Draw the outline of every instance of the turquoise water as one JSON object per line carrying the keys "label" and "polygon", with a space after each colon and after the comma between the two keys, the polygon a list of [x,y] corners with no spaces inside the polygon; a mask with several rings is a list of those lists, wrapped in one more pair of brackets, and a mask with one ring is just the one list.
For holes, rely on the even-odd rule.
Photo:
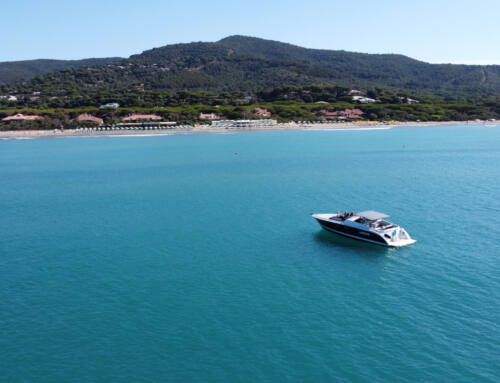
{"label": "turquoise water", "polygon": [[[265,131],[230,134],[199,133],[149,137],[92,137],[0,141],[0,382],[241,382],[269,381],[410,382],[498,382],[500,367],[500,127],[453,126],[365,131]],[[403,249],[388,249],[341,238],[321,230],[309,213],[370,209],[386,212],[419,242]]]}

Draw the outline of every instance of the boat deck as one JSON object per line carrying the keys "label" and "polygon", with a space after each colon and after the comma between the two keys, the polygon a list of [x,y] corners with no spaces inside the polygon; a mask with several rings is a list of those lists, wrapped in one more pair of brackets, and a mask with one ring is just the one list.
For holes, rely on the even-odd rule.
{"label": "boat deck", "polygon": [[398,226],[390,222],[383,220],[369,220],[363,217],[356,215],[350,215],[346,217],[340,214],[336,214],[328,217],[327,219],[338,222],[342,222],[347,221],[355,222],[359,224],[364,225],[373,229],[377,231],[383,231],[398,227]]}

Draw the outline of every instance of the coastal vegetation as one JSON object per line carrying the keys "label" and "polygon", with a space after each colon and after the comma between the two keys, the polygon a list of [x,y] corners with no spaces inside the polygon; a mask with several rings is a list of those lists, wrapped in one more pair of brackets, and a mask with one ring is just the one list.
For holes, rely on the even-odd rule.
{"label": "coastal vegetation", "polygon": [[[324,111],[339,111],[347,109],[358,109],[362,111],[363,120],[374,121],[456,121],[500,119],[500,102],[495,101],[472,104],[466,103],[422,103],[416,104],[394,103],[359,104],[338,100],[319,104],[315,102],[307,102],[296,100],[276,100],[271,102],[248,103],[244,105],[227,103],[219,105],[192,103],[185,103],[181,105],[162,107],[135,107],[101,108],[94,106],[67,108],[8,108],[0,109],[0,119],[18,113],[41,116],[43,119],[31,121],[0,121],[0,130],[43,129],[51,129],[62,126],[68,128],[86,125],[75,120],[77,116],[86,113],[103,119],[105,124],[115,124],[121,122],[123,118],[133,113],[156,114],[166,121],[175,121],[180,124],[206,123],[200,117],[200,113],[213,113],[222,119],[256,119],[261,118],[253,112],[257,107],[265,109],[271,113],[271,117],[281,122],[294,121],[324,121]],[[193,101],[198,100],[194,96]]]}
{"label": "coastal vegetation", "polygon": [[[213,43],[178,44],[152,49],[126,59],[92,59],[79,62],[53,62],[49,60],[36,60],[30,64],[0,63],[0,83],[6,67],[10,70],[8,78],[0,88],[0,119],[19,113],[39,115],[44,118],[35,120],[0,122],[0,129],[40,129],[74,125],[76,116],[82,113],[89,113],[111,124],[118,122],[125,116],[134,112],[154,113],[166,120],[181,123],[200,123],[200,113],[213,113],[222,119],[249,119],[260,118],[254,112],[256,107],[266,108],[277,121],[318,121],[328,119],[328,114],[344,110],[356,110],[360,119],[372,121],[431,121],[489,119],[500,119],[500,66],[429,64],[400,55],[380,55],[309,49],[278,42],[242,36],[232,36]],[[119,108],[103,108],[108,103]],[[24,72],[29,66],[31,75]],[[36,76],[26,82],[27,76]]]}

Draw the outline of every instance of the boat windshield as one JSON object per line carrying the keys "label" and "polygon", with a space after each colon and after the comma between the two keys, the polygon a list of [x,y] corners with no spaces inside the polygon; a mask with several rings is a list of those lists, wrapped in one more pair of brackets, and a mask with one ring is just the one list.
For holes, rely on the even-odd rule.
{"label": "boat windshield", "polygon": [[365,225],[373,229],[378,230],[385,230],[391,228],[396,227],[396,225],[382,219],[371,220],[361,216],[349,216],[351,215],[346,216],[338,214],[329,217],[330,220],[344,221],[347,220],[358,223],[362,225]]}
{"label": "boat windshield", "polygon": [[375,221],[371,221],[367,224],[371,227],[375,229],[383,230],[391,228],[397,226],[390,222],[383,220],[379,220]]}

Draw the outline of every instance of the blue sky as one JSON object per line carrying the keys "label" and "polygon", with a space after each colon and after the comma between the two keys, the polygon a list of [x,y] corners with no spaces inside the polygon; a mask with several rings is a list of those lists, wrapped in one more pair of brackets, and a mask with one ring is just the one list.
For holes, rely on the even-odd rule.
{"label": "blue sky", "polygon": [[343,50],[373,53],[399,53],[428,62],[439,63],[445,62],[458,63],[500,64],[500,0],[410,0],[359,0],[355,1],[321,0],[310,1],[278,0],[229,1],[225,0],[200,1],[194,0],[173,1],[145,0],[140,1],[122,0],[118,1],[98,0],[75,1],[45,0],[16,0],[3,2],[0,8],[2,16],[0,39],[1,44],[0,61],[8,61],[41,58],[74,59],[92,57],[128,56],[150,48],[178,42],[213,41],[234,34],[248,35],[287,42],[305,47]]}

